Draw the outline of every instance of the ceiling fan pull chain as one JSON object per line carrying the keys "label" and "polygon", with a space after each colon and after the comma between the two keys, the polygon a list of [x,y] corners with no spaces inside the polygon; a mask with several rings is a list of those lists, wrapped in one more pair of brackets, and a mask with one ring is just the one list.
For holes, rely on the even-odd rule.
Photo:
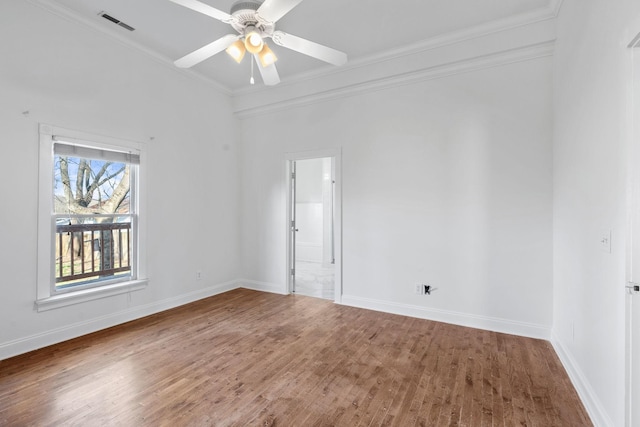
{"label": "ceiling fan pull chain", "polygon": [[250,83],[251,85],[255,84],[254,75],[254,61],[255,59],[252,54],[251,57],[251,72]]}

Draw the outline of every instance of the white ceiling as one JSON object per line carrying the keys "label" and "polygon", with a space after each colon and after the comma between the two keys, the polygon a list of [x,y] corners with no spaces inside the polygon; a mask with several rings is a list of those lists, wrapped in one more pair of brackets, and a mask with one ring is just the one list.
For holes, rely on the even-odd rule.
{"label": "white ceiling", "polygon": [[[276,28],[347,53],[350,61],[366,62],[368,58],[378,57],[402,48],[421,43],[439,36],[497,22],[509,22],[513,18],[547,13],[558,0],[379,0],[357,1],[331,0],[304,0],[279,21]],[[39,0],[73,17],[171,62],[227,34],[236,34],[229,25],[165,0]],[[239,66],[223,52],[193,67],[192,71],[220,84],[231,92],[244,89],[249,85],[250,62],[245,59]],[[282,82],[290,81],[301,74],[331,69],[331,65],[270,43],[278,58],[277,66]],[[97,15],[103,11],[133,27],[136,31],[130,32]],[[235,0],[200,0],[227,13]],[[257,85],[262,83],[256,70]]]}

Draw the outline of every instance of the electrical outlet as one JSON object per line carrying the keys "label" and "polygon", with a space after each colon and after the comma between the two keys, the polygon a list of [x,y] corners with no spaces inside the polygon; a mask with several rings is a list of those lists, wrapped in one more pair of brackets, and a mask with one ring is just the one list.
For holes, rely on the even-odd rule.
{"label": "electrical outlet", "polygon": [[195,277],[196,275],[196,280],[201,280],[202,278],[202,272],[200,271],[196,271]]}
{"label": "electrical outlet", "polygon": [[416,284],[415,285],[415,293],[418,294],[423,294],[424,292],[424,285],[420,283]]}

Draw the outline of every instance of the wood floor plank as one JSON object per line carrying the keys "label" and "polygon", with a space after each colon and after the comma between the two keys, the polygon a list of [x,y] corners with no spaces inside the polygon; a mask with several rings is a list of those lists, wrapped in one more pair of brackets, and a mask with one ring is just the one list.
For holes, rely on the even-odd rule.
{"label": "wood floor plank", "polygon": [[474,378],[474,374],[476,371],[476,363],[475,359],[476,355],[476,349],[468,343],[470,331],[463,335],[463,339],[468,348],[463,353],[465,358],[464,367],[464,380],[459,385],[460,389],[459,394],[461,394],[462,402],[459,424],[463,426],[468,426],[473,425],[472,423],[474,412],[474,400],[475,392],[474,387],[478,388]]}
{"label": "wood floor plank", "polygon": [[427,395],[430,383],[435,380],[435,376],[431,374],[435,371],[437,359],[430,356],[439,351],[439,346],[436,340],[432,339],[434,331],[439,324],[435,322],[431,322],[425,325],[423,324],[418,324],[416,329],[421,331],[410,351],[416,357],[419,368],[419,371],[415,378],[416,387],[412,395],[408,395],[406,399],[411,400],[408,412],[399,414],[397,425],[419,425],[424,416],[420,412]]}
{"label": "wood floor plank", "polygon": [[5,426],[226,426],[410,426],[515,426],[587,426],[592,425],[557,356],[548,342],[342,306],[309,297],[276,295],[240,289],[6,360],[0,361],[0,425]]}

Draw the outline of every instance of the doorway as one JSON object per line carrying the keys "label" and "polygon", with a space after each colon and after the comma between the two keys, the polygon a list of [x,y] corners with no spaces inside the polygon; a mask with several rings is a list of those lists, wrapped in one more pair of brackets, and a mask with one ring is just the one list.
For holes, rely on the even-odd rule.
{"label": "doorway", "polygon": [[339,218],[339,188],[337,180],[337,173],[338,156],[317,152],[292,154],[288,161],[289,190],[288,207],[288,255],[289,289],[291,293],[339,301],[341,294],[341,278]]}

